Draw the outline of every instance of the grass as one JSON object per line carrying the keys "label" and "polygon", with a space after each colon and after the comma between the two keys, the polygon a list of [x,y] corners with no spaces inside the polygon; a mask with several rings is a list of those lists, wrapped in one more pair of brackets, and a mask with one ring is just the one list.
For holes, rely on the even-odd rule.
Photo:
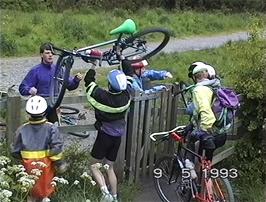
{"label": "grass", "polygon": [[239,31],[248,29],[248,25],[258,19],[265,19],[265,14],[252,15],[247,13],[233,14],[225,14],[218,11],[214,13],[207,12],[203,13],[188,11],[174,11],[170,12],[162,9],[146,10],[141,10],[136,12],[124,11],[119,9],[115,9],[109,12],[105,12],[101,10],[95,10],[91,9],[86,12],[86,14],[74,11],[65,11],[62,13],[53,13],[45,11],[41,11],[29,13],[11,10],[1,10],[1,26],[0,35],[1,43],[0,56],[19,56],[34,55],[38,54],[40,44],[47,41],[51,41],[58,46],[71,49],[97,43],[111,39],[108,33],[111,29],[115,28],[122,23],[125,19],[130,18],[134,19],[139,29],[151,27],[163,27],[172,31],[174,37],[181,38],[198,35],[208,35]]}

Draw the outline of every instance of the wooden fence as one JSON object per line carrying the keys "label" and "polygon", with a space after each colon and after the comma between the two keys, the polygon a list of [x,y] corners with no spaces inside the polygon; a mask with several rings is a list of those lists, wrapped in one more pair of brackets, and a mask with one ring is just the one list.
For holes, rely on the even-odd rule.
{"label": "wooden fence", "polygon": [[[122,140],[116,164],[116,169],[119,179],[126,179],[130,182],[137,182],[141,176],[146,176],[152,174],[155,159],[164,154],[173,152],[174,146],[172,141],[157,145],[150,141],[149,135],[153,132],[163,131],[171,129],[175,127],[178,119],[180,119],[183,115],[184,109],[179,105],[182,103],[179,95],[175,96],[176,93],[179,89],[179,85],[169,85],[168,90],[156,93],[152,93],[147,95],[136,92],[131,103],[127,118],[127,136],[122,137]],[[2,103],[2,110],[4,105],[6,105],[7,111],[6,121],[7,125],[7,138],[9,143],[13,141],[15,131],[22,122],[22,117],[21,112],[25,107],[25,99],[19,96],[16,92],[13,91],[8,93],[5,104]],[[72,132],[95,131],[94,125],[59,126],[59,129],[62,133]],[[70,104],[87,103],[86,96],[66,97],[62,100],[64,105]],[[219,162],[233,153],[233,147],[231,147],[226,150],[218,154],[214,158],[215,163]],[[235,124],[234,134],[231,135],[228,139],[238,139],[238,124]]]}

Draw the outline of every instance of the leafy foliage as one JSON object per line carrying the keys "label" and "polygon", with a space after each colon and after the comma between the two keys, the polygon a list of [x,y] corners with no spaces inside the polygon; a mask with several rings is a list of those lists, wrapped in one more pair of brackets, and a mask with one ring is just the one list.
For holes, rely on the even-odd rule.
{"label": "leafy foliage", "polygon": [[22,1],[16,0],[1,0],[1,8],[10,9],[19,9],[29,11],[46,8],[47,9],[52,9],[56,11],[60,11],[68,9],[78,9],[86,7],[96,7],[101,8],[107,10],[115,8],[120,8],[134,10],[145,7],[152,8],[156,8],[160,7],[172,10],[173,9],[178,9],[182,10],[186,9],[207,10],[211,10],[220,9],[232,11],[241,11],[245,10],[256,11],[266,11],[266,4],[264,0],[247,0],[243,1],[239,0],[145,0],[136,0],[132,1],[120,0],[26,0]]}
{"label": "leafy foliage", "polygon": [[111,11],[106,11],[101,10],[89,9],[80,12],[73,10],[67,10],[61,13],[55,13],[43,11],[33,12],[32,13],[26,12],[5,10],[1,10],[1,41],[3,45],[0,46],[1,56],[14,56],[35,55],[40,45],[45,41],[50,41],[60,47],[72,49],[75,47],[82,47],[112,39],[113,37],[109,35],[110,30],[114,29],[127,18],[134,19],[139,30],[151,27],[164,27],[170,30],[176,38],[197,35],[205,35],[223,32],[230,32],[247,29],[247,22],[251,22],[260,19],[265,19],[266,15],[260,15],[254,16],[247,14],[225,14],[221,12],[209,13],[200,13],[188,11],[184,12],[169,12],[160,8],[149,10],[142,8],[141,10],[134,12],[121,9],[115,9]]}
{"label": "leafy foliage", "polygon": [[7,34],[0,32],[0,42],[1,46],[0,51],[0,55],[4,55],[9,56],[15,55],[17,52],[17,50],[18,48],[16,43],[15,40],[11,39],[7,36]]}

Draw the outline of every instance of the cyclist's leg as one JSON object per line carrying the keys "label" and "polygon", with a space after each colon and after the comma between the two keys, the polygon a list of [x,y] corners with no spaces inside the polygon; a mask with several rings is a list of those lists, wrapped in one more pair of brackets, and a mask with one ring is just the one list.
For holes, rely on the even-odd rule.
{"label": "cyclist's leg", "polygon": [[[196,151],[195,144],[197,141],[197,139],[193,136],[189,134],[188,135],[188,139],[187,148],[195,152]],[[188,158],[191,162],[195,162],[195,156],[192,154],[188,152],[187,151],[186,158]]]}
{"label": "cyclist's leg", "polygon": [[117,178],[115,173],[113,167],[114,162],[112,161],[106,160],[106,164],[110,165],[109,166],[109,167],[106,172],[107,172],[108,179],[111,187],[111,192],[113,196],[116,196],[117,194]]}
{"label": "cyclist's leg", "polygon": [[100,187],[101,191],[105,193],[108,193],[108,190],[106,184],[105,179],[99,168],[100,168],[98,163],[101,163],[104,158],[106,151],[106,144],[107,142],[102,132],[103,131],[98,131],[97,137],[94,144],[91,152],[91,156],[94,158],[90,167],[93,176],[97,183]]}
{"label": "cyclist's leg", "polygon": [[111,191],[114,198],[116,199],[117,195],[117,178],[113,168],[113,165],[117,157],[117,155],[121,142],[121,137],[116,137],[110,136],[109,138],[112,143],[108,150],[108,152],[105,157],[106,158],[106,162],[109,166],[109,169],[107,169],[107,174],[109,182],[111,187]]}
{"label": "cyclist's leg", "polygon": [[209,136],[204,139],[200,141],[199,150],[199,154],[201,155],[203,154],[203,150],[205,150],[205,154],[206,160],[208,160],[212,161],[213,155],[213,153],[216,148],[214,141],[214,137],[213,136]]}

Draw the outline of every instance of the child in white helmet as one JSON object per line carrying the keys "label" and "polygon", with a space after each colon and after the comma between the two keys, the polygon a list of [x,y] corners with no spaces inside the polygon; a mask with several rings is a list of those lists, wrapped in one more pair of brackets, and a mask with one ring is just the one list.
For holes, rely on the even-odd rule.
{"label": "child in white helmet", "polygon": [[[16,134],[12,148],[12,155],[16,158],[21,159],[27,173],[30,174],[33,169],[38,169],[42,171],[40,176],[36,181],[33,187],[27,200],[28,202],[41,201],[50,201],[49,198],[54,192],[55,190],[51,183],[55,175],[55,170],[63,173],[66,169],[66,163],[62,161],[63,141],[62,137],[57,127],[51,123],[46,121],[45,115],[47,107],[47,102],[43,97],[37,96],[33,96],[27,101],[26,106],[26,111],[30,116],[29,121],[21,126],[17,129]],[[44,166],[43,166],[38,162],[42,162]]]}

